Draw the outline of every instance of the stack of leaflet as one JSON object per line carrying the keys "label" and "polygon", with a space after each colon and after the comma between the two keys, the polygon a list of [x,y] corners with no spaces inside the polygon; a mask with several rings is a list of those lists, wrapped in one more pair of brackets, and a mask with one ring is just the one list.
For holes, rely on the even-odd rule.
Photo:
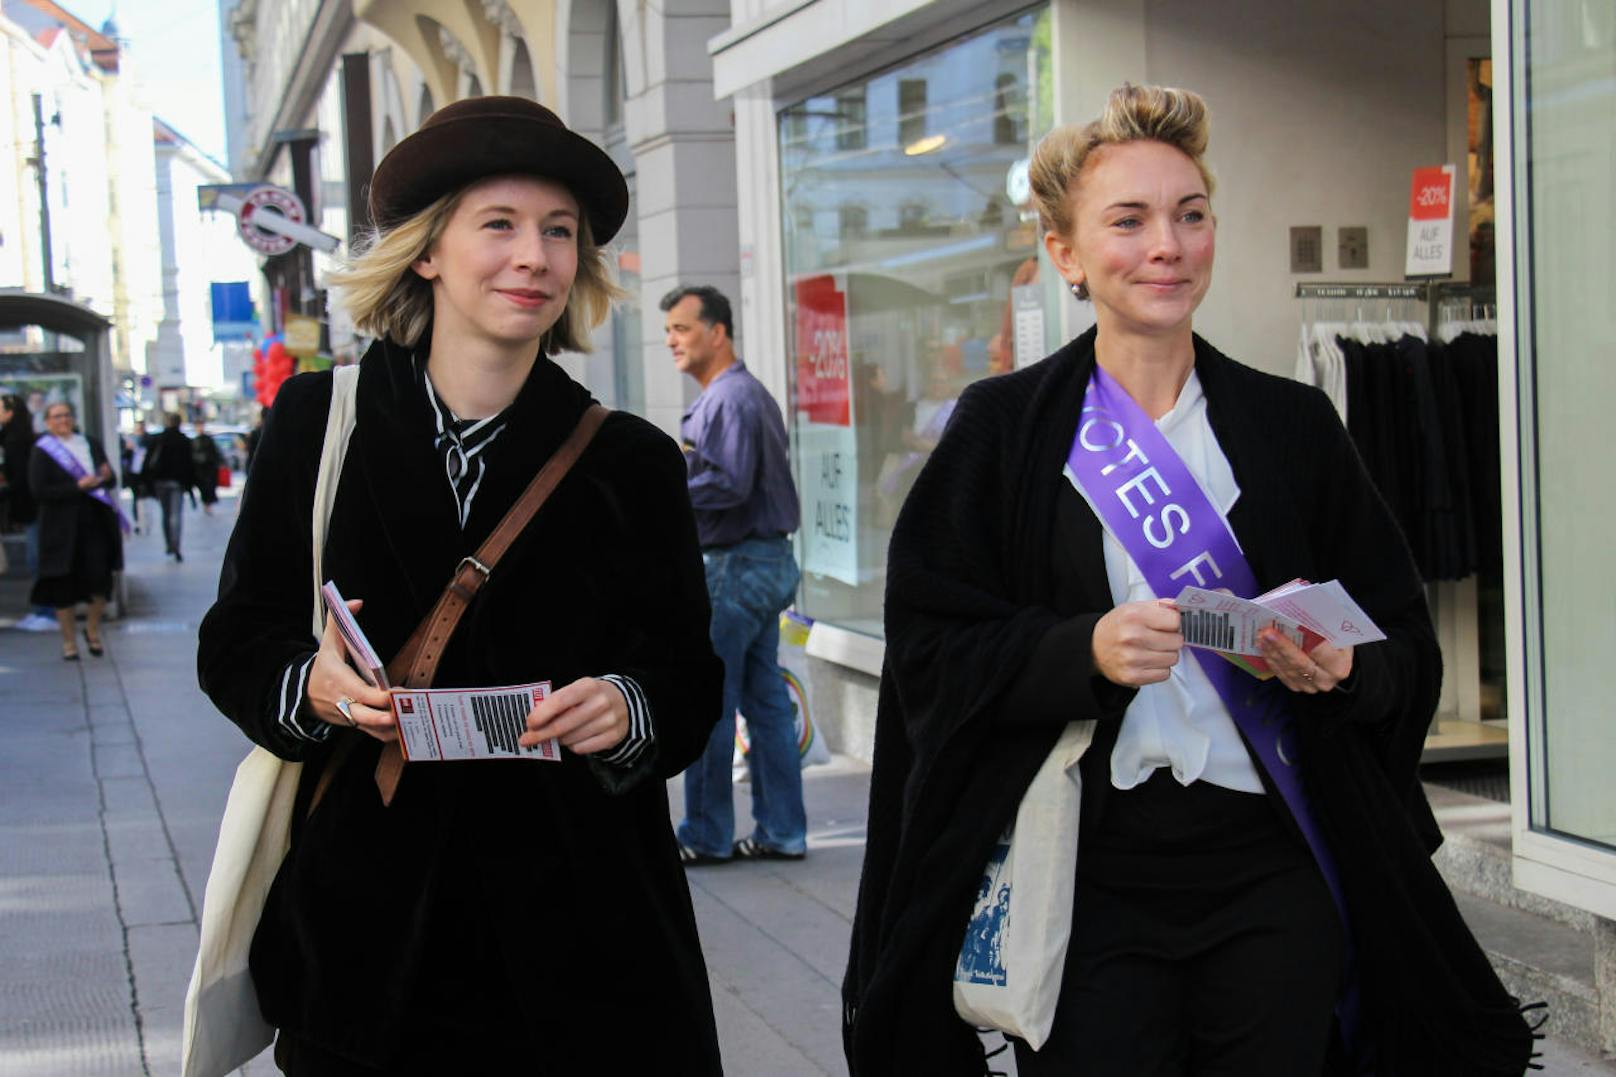
{"label": "stack of leaflet", "polygon": [[1228,593],[1187,586],[1174,600],[1181,614],[1181,630],[1187,645],[1214,651],[1261,680],[1274,676],[1257,646],[1262,632],[1272,627],[1306,652],[1323,642],[1342,648],[1384,640],[1385,635],[1337,581],[1319,584],[1297,579],[1253,599],[1242,599]]}

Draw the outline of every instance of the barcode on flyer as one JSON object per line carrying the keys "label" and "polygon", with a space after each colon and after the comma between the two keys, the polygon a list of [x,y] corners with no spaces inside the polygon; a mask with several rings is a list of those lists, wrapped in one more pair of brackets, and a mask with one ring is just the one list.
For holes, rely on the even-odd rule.
{"label": "barcode on flyer", "polygon": [[1233,650],[1236,640],[1230,614],[1206,610],[1192,610],[1181,610],[1180,630],[1187,644],[1196,646],[1228,651]]}
{"label": "barcode on flyer", "polygon": [[542,744],[523,749],[518,743],[518,738],[526,730],[525,719],[533,704],[533,698],[527,691],[522,692],[477,694],[471,695],[469,699],[474,727],[483,736],[485,749],[491,753],[513,754],[539,754],[543,749]]}

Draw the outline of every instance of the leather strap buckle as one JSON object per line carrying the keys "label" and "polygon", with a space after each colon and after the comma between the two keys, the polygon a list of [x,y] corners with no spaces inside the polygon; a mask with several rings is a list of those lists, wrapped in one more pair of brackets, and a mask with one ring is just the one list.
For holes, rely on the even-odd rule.
{"label": "leather strap buckle", "polygon": [[[492,570],[474,556],[466,556],[458,563],[448,588],[463,601],[469,603],[474,595],[489,578]],[[480,580],[473,577],[470,585],[460,583],[462,574],[469,567],[483,574]]]}

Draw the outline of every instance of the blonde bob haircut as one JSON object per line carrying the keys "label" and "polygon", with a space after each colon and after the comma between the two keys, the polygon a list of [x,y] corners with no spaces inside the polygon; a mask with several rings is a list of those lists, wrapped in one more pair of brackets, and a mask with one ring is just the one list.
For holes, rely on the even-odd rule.
{"label": "blonde bob haircut", "polygon": [[[1155,141],[1174,147],[1191,159],[1200,173],[1210,198],[1215,181],[1203,158],[1209,141],[1209,113],[1203,97],[1191,91],[1161,86],[1138,86],[1127,83],[1112,91],[1100,118],[1083,126],[1065,126],[1054,129],[1038,143],[1028,173],[1043,230],[1067,237],[1072,232],[1071,192],[1094,153],[1104,147],[1138,141]],[[1078,298],[1088,299],[1086,286],[1078,286]]]}
{"label": "blonde bob haircut", "polygon": [[[414,348],[432,321],[434,303],[431,283],[414,272],[413,265],[432,250],[468,187],[444,195],[419,212],[385,231],[374,231],[361,239],[344,267],[330,276],[330,284],[342,290],[342,301],[358,330],[369,335],[387,338],[404,347]],[[578,268],[562,315],[539,341],[547,356],[563,351],[590,352],[592,331],[606,319],[612,303],[627,295],[611,278],[606,250],[594,243],[587,215],[580,212],[577,232]]]}

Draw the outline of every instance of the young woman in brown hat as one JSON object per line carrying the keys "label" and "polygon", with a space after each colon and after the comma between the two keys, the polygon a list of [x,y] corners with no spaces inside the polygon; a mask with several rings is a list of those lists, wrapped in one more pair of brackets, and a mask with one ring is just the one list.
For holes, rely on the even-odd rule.
{"label": "young woman in brown hat", "polygon": [[[279,1031],[275,1059],[291,1074],[721,1072],[707,979],[662,784],[699,755],[718,714],[722,671],[707,641],[708,604],[679,449],[644,420],[614,412],[485,580],[449,639],[432,683],[453,688],[551,682],[553,693],[527,715],[523,744],[559,739],[560,764],[521,759],[409,765],[391,775],[397,733],[387,697],[350,668],[329,619],[323,640],[310,636],[311,514],[334,376],[319,372],[287,381],[267,422],[222,571],[220,597],[201,628],[199,667],[204,689],[253,741],[304,766],[293,838],[253,941],[251,968],[263,1014]],[[380,657],[392,658],[593,403],[550,358],[558,350],[583,350],[614,295],[601,249],[627,216],[627,186],[608,156],[532,101],[487,96],[446,106],[384,158],[370,185],[376,236],[338,279],[358,327],[378,338],[359,365],[355,424],[330,519],[321,575],[336,582]]]}

